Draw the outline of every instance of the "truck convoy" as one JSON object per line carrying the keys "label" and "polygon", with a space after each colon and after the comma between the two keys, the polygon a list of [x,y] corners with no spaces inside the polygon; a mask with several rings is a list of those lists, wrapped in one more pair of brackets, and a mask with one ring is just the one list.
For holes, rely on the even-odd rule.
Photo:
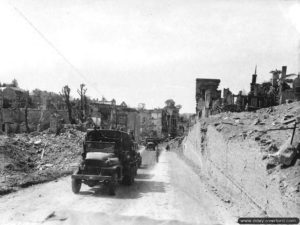
{"label": "truck convoy", "polygon": [[142,159],[139,152],[137,152],[137,144],[132,139],[130,135],[125,132],[114,130],[108,130],[92,129],[88,130],[83,144],[82,161],[72,176],[72,191],[75,193],[79,193],[82,183],[92,187],[99,184],[102,184],[108,187],[108,191],[110,195],[115,195],[116,187],[119,182],[128,185],[132,184],[137,173],[137,169],[142,164]]}

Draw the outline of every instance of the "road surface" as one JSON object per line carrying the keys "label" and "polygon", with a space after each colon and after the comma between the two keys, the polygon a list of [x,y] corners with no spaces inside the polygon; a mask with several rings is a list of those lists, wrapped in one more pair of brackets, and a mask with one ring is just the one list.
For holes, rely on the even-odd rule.
{"label": "road surface", "polygon": [[155,161],[155,152],[143,151],[143,162],[142,169],[139,169],[135,183],[131,186],[124,186],[120,185],[117,190],[116,196],[108,196],[106,190],[100,187],[93,188],[83,185],[80,194],[74,195],[71,190],[71,180],[70,176],[59,179],[56,181],[33,186],[5,196],[0,198],[0,225],[12,224],[16,225],[37,224],[66,224],[70,225],[77,224],[103,224],[107,225],[112,224],[140,224],[214,224],[234,224],[234,220],[226,210],[222,202],[206,189],[204,185],[199,178],[184,162],[179,159],[175,153],[163,151],[157,164]]}

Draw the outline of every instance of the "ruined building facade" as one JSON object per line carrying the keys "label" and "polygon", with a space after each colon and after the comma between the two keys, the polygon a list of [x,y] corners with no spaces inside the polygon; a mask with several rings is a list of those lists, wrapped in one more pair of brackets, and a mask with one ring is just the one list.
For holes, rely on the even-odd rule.
{"label": "ruined building facade", "polygon": [[179,110],[176,106],[172,105],[168,105],[164,107],[162,113],[162,132],[164,137],[168,137],[168,136],[172,137],[176,137],[178,133],[178,126],[179,114]]}
{"label": "ruined building facade", "polygon": [[120,130],[132,133],[137,139],[140,135],[140,124],[138,112],[137,110],[129,107],[127,105],[124,101],[118,106],[113,98],[110,102],[104,98],[101,100],[92,100],[90,103],[91,112],[90,113],[92,118],[99,118],[100,124],[101,129],[115,129]]}
{"label": "ruined building facade", "polygon": [[217,90],[220,83],[220,79],[196,79],[196,112],[199,118],[204,117],[210,116],[220,103],[221,97],[221,91]]}
{"label": "ruined building facade", "polygon": [[237,94],[233,94],[228,88],[223,89],[223,97],[221,100],[220,92],[217,90],[220,80],[214,79],[196,79],[196,110],[198,117],[207,117],[207,116],[218,112],[229,111],[241,112],[242,111],[251,111],[266,107],[274,106],[288,102],[300,101],[300,74],[287,74],[287,67],[283,65],[281,70],[276,70],[269,72],[273,75],[270,80],[262,83],[257,83],[257,70],[256,68],[251,80],[249,93],[247,94],[241,91]]}

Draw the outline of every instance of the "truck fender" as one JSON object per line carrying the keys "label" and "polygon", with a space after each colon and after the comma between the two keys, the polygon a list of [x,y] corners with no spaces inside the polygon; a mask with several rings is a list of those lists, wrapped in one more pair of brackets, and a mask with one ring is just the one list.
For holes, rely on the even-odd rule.
{"label": "truck fender", "polygon": [[113,170],[117,173],[118,179],[121,179],[123,175],[122,169],[120,165],[115,165],[117,166],[113,166],[112,169]]}

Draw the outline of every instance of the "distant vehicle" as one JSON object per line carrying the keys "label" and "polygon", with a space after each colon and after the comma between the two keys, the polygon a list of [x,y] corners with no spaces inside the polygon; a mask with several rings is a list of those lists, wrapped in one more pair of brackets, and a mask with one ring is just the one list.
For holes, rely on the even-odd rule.
{"label": "distant vehicle", "polygon": [[161,143],[162,139],[158,138],[146,138],[145,142],[147,143],[152,142],[156,145],[159,145],[157,144]]}
{"label": "distant vehicle", "polygon": [[169,144],[167,144],[166,149],[166,151],[170,151],[170,148]]}
{"label": "distant vehicle", "polygon": [[159,143],[161,143],[162,140],[159,138],[146,138],[145,140],[146,146],[146,150],[151,150],[155,151]]}
{"label": "distant vehicle", "polygon": [[132,184],[137,173],[137,170],[140,165],[142,160],[140,155],[137,151],[137,144],[134,143],[129,134],[121,131],[93,129],[87,131],[83,146],[82,161],[77,169],[72,176],[72,191],[75,193],[79,193],[82,183],[92,187],[99,184],[103,184],[107,186],[110,195],[115,195],[116,187],[119,181],[127,185]]}
{"label": "distant vehicle", "polygon": [[148,142],[146,146],[146,150],[149,150],[152,151],[150,150],[155,151],[156,150],[156,146],[158,146],[153,142]]}

